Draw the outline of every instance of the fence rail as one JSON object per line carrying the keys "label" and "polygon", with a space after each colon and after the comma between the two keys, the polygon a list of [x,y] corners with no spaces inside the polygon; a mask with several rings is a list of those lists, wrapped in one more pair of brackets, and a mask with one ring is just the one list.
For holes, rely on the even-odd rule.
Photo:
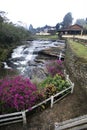
{"label": "fence rail", "polygon": [[83,115],[85,116],[81,116],[77,118],[72,119],[59,123],[56,122],[55,125],[55,130],[66,130],[64,129],[71,130],[81,130],[87,128],[87,115]]}
{"label": "fence rail", "polygon": [[[10,124],[12,123],[23,122],[23,125],[27,124],[26,123],[26,112],[27,112],[31,111],[29,109],[26,109],[25,111],[13,113],[4,115],[0,115],[0,126]],[[70,80],[68,75],[65,75],[67,81],[70,83],[70,87],[65,89],[66,90],[63,90],[60,92],[56,94],[45,100],[40,103],[39,103],[31,108],[31,109],[32,110],[42,105],[43,104],[48,102],[49,100],[50,102],[50,106],[52,109],[53,105],[54,104],[66,96],[67,94],[72,93],[73,93],[74,85],[75,84],[70,81],[72,80]],[[54,99],[60,95],[63,94],[65,95],[61,96],[59,97],[61,98],[56,99]],[[67,93],[64,93],[65,92]]]}
{"label": "fence rail", "polygon": [[0,126],[6,125],[14,123],[23,122],[23,125],[26,125],[26,116],[25,111],[21,111],[23,112],[17,112],[8,114],[0,115]]}

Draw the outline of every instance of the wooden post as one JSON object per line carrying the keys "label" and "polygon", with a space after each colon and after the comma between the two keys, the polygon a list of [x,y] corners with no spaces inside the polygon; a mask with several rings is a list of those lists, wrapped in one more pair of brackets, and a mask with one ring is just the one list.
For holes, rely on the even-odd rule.
{"label": "wooden post", "polygon": [[53,130],[58,130],[59,125],[57,124],[59,123],[55,122],[55,129]]}
{"label": "wooden post", "polygon": [[60,52],[59,56],[59,60],[61,60],[62,56],[62,52]]}
{"label": "wooden post", "polygon": [[72,86],[71,93],[73,93],[74,87],[74,83],[72,83]]}
{"label": "wooden post", "polygon": [[27,125],[26,116],[26,112],[24,111],[22,112],[23,120],[23,130],[27,130]]}
{"label": "wooden post", "polygon": [[53,106],[53,102],[54,98],[55,97],[51,96],[51,109]]}
{"label": "wooden post", "polygon": [[66,77],[66,70],[64,68],[64,74]]}
{"label": "wooden post", "polygon": [[81,37],[83,34],[83,28],[81,31]]}
{"label": "wooden post", "polygon": [[67,75],[66,78],[67,81],[69,79],[69,75]]}

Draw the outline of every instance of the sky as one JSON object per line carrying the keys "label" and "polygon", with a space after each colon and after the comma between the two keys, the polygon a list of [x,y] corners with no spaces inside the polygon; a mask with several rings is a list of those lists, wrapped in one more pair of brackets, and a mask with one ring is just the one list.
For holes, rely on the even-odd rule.
{"label": "sky", "polygon": [[30,24],[32,24],[34,28],[39,27],[41,27],[47,25],[54,26],[58,23],[63,21],[64,16],[69,12],[71,12],[74,20],[72,21],[74,22],[77,20],[75,19],[84,18],[84,20],[87,16],[87,0],[0,0],[0,11],[5,11],[7,14],[7,18],[14,23],[18,23],[16,22],[21,21],[23,23],[22,25],[28,28]]}

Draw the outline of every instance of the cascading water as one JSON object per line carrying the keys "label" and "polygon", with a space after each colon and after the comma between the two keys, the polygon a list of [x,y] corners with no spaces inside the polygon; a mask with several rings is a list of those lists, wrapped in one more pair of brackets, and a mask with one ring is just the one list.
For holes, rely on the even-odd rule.
{"label": "cascading water", "polygon": [[30,77],[32,69],[33,65],[34,66],[38,67],[37,62],[36,64],[34,60],[35,58],[38,54],[38,52],[46,48],[54,47],[60,45],[58,44],[62,44],[58,42],[46,41],[41,41],[37,40],[39,41],[32,41],[24,45],[22,45],[13,50],[13,52],[10,59],[9,60],[9,67],[17,69],[20,74],[25,75],[29,77]]}

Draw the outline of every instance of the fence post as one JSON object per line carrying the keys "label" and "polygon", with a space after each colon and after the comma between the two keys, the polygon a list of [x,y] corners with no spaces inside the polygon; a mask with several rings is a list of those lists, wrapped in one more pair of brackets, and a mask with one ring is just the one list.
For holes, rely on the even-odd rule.
{"label": "fence post", "polygon": [[66,77],[66,70],[64,68],[64,74]]}
{"label": "fence post", "polygon": [[69,80],[69,75],[66,75],[66,80]]}
{"label": "fence post", "polygon": [[53,130],[58,130],[59,125],[57,124],[59,123],[55,122],[55,129]]}
{"label": "fence post", "polygon": [[53,106],[53,102],[54,98],[55,97],[51,96],[51,109]]}
{"label": "fence post", "polygon": [[27,125],[26,116],[26,112],[24,111],[22,112],[23,120],[23,129],[26,130],[27,130],[27,126],[25,125]]}
{"label": "fence post", "polygon": [[72,83],[72,86],[71,93],[73,93],[74,87],[74,83]]}

